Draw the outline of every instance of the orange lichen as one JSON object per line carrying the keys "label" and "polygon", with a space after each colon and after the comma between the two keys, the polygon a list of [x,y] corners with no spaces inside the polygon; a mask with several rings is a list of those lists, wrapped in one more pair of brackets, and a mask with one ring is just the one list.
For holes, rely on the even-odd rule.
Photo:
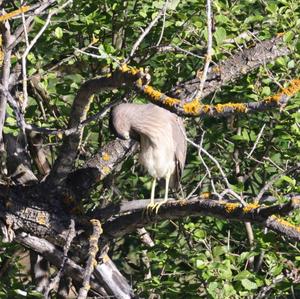
{"label": "orange lichen", "polygon": [[219,66],[215,66],[212,68],[212,72],[216,73],[220,73],[220,67]]}
{"label": "orange lichen", "polygon": [[211,110],[211,106],[209,105],[201,105],[201,110],[205,113],[209,113]]}
{"label": "orange lichen", "polygon": [[192,101],[184,104],[183,107],[184,111],[189,114],[194,114],[194,115],[198,114],[198,113],[202,107],[203,105],[202,106],[199,99],[193,99]]}
{"label": "orange lichen", "polygon": [[292,204],[295,205],[300,205],[300,196],[295,196],[297,197],[294,197],[290,200],[292,200]]}
{"label": "orange lichen", "polygon": [[287,86],[289,87],[283,89],[282,92],[282,93],[287,95],[290,96],[294,95],[295,94],[300,91],[300,79],[295,79],[290,82],[290,86]]}
{"label": "orange lichen", "polygon": [[202,192],[200,195],[201,198],[204,199],[209,199],[211,196],[211,192]]}
{"label": "orange lichen", "polygon": [[223,113],[226,109],[231,109],[238,112],[246,112],[247,108],[245,104],[241,103],[227,103],[225,104],[218,104],[214,106],[215,110],[219,113]]}
{"label": "orange lichen", "polygon": [[226,211],[229,213],[233,212],[233,211],[239,207],[239,204],[237,203],[226,203],[225,206]]}
{"label": "orange lichen", "polygon": [[188,200],[184,199],[180,199],[179,201],[179,205],[182,206],[184,206],[188,204]]}
{"label": "orange lichen", "polygon": [[244,207],[243,208],[243,212],[244,212],[246,213],[258,208],[260,206],[259,204],[251,203],[252,204],[248,204]]}
{"label": "orange lichen", "polygon": [[106,254],[104,254],[102,258],[103,263],[106,263],[110,261],[110,259],[108,255]]}
{"label": "orange lichen", "polygon": [[144,93],[148,95],[150,98],[157,101],[161,98],[163,94],[159,91],[148,85],[145,85],[143,89]]}
{"label": "orange lichen", "polygon": [[295,79],[291,81],[288,87],[284,88],[283,88],[281,92],[274,95],[266,98],[265,101],[279,103],[283,96],[288,96],[290,97],[294,95],[298,92],[300,91],[300,79]]}
{"label": "orange lichen", "polygon": [[129,66],[126,64],[124,64],[120,66],[120,71],[124,73],[128,73],[134,75],[138,74],[139,72],[140,74],[140,70],[134,67]]}
{"label": "orange lichen", "polygon": [[102,171],[105,175],[110,173],[110,168],[108,166],[104,166],[102,169]]}
{"label": "orange lichen", "polygon": [[37,216],[37,222],[41,225],[45,225],[46,223],[46,216],[43,214],[45,213],[39,212]]}
{"label": "orange lichen", "polygon": [[143,83],[142,79],[140,78],[136,81],[136,85],[139,87],[142,87]]}
{"label": "orange lichen", "polygon": [[0,16],[0,22],[3,22],[9,19],[10,19],[15,16],[19,15],[19,14],[27,12],[30,8],[30,6],[23,6],[16,10],[6,14],[2,16]]}
{"label": "orange lichen", "polygon": [[102,160],[107,161],[111,160],[110,159],[110,155],[106,152],[103,152],[102,155]]}
{"label": "orange lichen", "polygon": [[284,226],[288,228],[290,228],[294,229],[298,232],[300,232],[300,226],[297,226],[285,220],[274,215],[272,215],[271,218]]}
{"label": "orange lichen", "polygon": [[164,99],[164,102],[166,105],[173,106],[176,104],[179,104],[180,102],[181,101],[175,98],[167,97]]}

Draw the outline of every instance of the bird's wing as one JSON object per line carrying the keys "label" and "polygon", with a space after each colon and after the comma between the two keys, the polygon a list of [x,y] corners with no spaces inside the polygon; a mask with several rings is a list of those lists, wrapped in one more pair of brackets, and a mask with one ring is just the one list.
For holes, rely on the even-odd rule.
{"label": "bird's wing", "polygon": [[187,148],[187,144],[185,136],[185,128],[183,122],[183,120],[179,117],[175,115],[172,119],[172,128],[173,138],[175,150],[175,157],[176,169],[174,175],[172,179],[174,187],[179,186],[180,179],[182,175],[185,163],[186,157]]}

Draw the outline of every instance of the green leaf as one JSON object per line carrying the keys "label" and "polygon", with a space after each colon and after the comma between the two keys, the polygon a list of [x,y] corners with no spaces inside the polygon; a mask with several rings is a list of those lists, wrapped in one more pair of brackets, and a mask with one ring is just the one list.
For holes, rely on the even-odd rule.
{"label": "green leaf", "polygon": [[251,281],[250,280],[246,278],[247,279],[242,279],[241,282],[244,288],[248,290],[252,290],[257,289],[258,286],[257,285],[255,282]]}
{"label": "green leaf", "polygon": [[214,34],[215,39],[217,44],[218,45],[222,44],[222,43],[226,38],[226,30],[222,27],[218,27]]}
{"label": "green leaf", "polygon": [[283,37],[284,42],[288,43],[293,40],[294,36],[294,32],[293,31],[289,31],[285,33]]}
{"label": "green leaf", "polygon": [[62,28],[58,27],[56,27],[55,32],[55,36],[59,39],[61,39],[63,37],[63,33]]}
{"label": "green leaf", "polygon": [[216,257],[222,255],[227,252],[227,247],[225,246],[217,246],[213,248],[213,256]]}
{"label": "green leaf", "polygon": [[173,10],[175,10],[178,5],[180,2],[180,0],[171,0],[168,4],[168,9]]}
{"label": "green leaf", "polygon": [[241,280],[248,278],[254,277],[253,276],[253,274],[246,270],[244,270],[240,272],[234,277],[234,280],[238,281]]}

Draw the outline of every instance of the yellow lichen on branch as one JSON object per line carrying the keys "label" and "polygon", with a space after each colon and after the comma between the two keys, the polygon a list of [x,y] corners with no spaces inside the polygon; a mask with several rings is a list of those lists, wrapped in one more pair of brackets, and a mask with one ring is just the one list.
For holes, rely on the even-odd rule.
{"label": "yellow lichen on branch", "polygon": [[224,205],[227,212],[230,213],[231,213],[235,210],[240,206],[238,203],[227,203]]}
{"label": "yellow lichen on branch", "polygon": [[241,103],[228,103],[224,104],[218,104],[214,106],[214,107],[218,113],[221,113],[226,112],[226,108],[227,109],[243,113],[247,111],[247,106],[245,104]]}
{"label": "yellow lichen on branch", "polygon": [[170,97],[166,97],[164,100],[164,103],[169,106],[173,106],[177,104],[180,104],[180,100],[179,100],[175,98]]}
{"label": "yellow lichen on branch", "polygon": [[103,152],[102,155],[102,159],[105,161],[109,161],[110,160],[110,156],[107,152]]}
{"label": "yellow lichen on branch", "polygon": [[287,228],[290,228],[295,230],[300,233],[300,226],[297,226],[285,220],[274,215],[272,215],[271,218],[284,226]]}
{"label": "yellow lichen on branch", "polygon": [[16,10],[1,16],[0,17],[0,22],[3,22],[10,19],[15,16],[19,15],[19,14],[27,12],[30,8],[30,6],[24,6],[20,7],[20,8]]}
{"label": "yellow lichen on branch", "polygon": [[[177,98],[170,97],[166,95],[160,91],[149,85],[144,85],[142,79],[138,78],[136,81],[136,86],[147,96],[153,101],[159,102],[164,105],[171,107],[177,105],[183,110],[185,114],[190,115],[197,116],[201,114],[212,114],[210,115],[229,113],[236,112],[241,113],[245,113],[248,111],[248,107],[246,103],[230,103],[211,105],[206,105],[202,104],[200,99],[196,98],[189,102],[185,102]],[[283,88],[281,92],[269,97],[265,98],[262,102],[266,102],[279,104],[283,96],[291,96],[300,91],[300,79],[292,80],[287,88]],[[120,68],[120,72],[129,74],[135,76],[143,73],[143,69],[140,69],[123,64]]]}
{"label": "yellow lichen on branch", "polygon": [[119,69],[120,69],[120,71],[124,73],[128,73],[132,75],[135,75],[143,71],[144,70],[133,67],[126,65],[128,64],[124,64],[122,65],[121,65]]}
{"label": "yellow lichen on branch", "polygon": [[164,95],[161,92],[155,89],[149,85],[145,85],[143,89],[144,93],[150,97],[152,99],[156,101],[160,100],[160,98]]}
{"label": "yellow lichen on branch", "polygon": [[247,213],[255,209],[259,208],[260,205],[258,204],[253,203],[251,204],[247,204],[244,208],[243,206],[243,210],[246,214]]}
{"label": "yellow lichen on branch", "polygon": [[282,98],[284,96],[288,96],[290,97],[294,95],[298,92],[300,91],[300,79],[295,79],[291,81],[288,87],[284,88],[283,88],[281,92],[274,95],[266,98],[266,101],[269,102],[275,102],[278,104]]}
{"label": "yellow lichen on branch", "polygon": [[193,99],[192,101],[184,104],[183,107],[184,111],[189,114],[194,114],[194,115],[198,114],[203,105],[202,106],[199,100],[200,99]]}

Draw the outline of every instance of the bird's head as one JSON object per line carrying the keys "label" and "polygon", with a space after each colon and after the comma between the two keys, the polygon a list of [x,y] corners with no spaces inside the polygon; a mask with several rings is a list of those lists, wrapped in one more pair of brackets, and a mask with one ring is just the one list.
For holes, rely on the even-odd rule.
{"label": "bird's head", "polygon": [[129,104],[120,104],[112,109],[111,115],[110,118],[110,127],[114,134],[118,136],[119,138],[128,140],[129,138],[130,140],[131,132],[131,122],[132,114],[130,110],[130,106],[127,105]]}

